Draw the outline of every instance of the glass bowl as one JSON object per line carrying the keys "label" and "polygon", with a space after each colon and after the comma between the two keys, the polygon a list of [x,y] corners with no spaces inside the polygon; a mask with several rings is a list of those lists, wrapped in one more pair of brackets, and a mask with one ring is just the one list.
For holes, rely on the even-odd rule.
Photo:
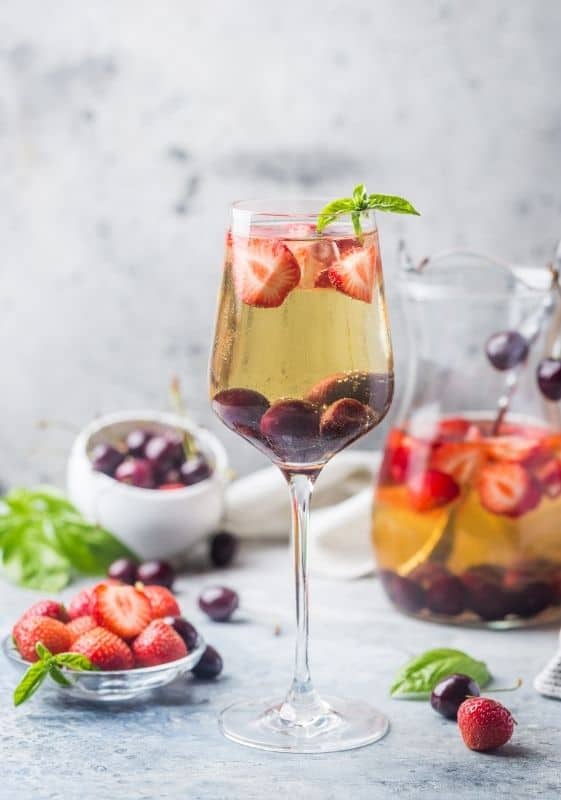
{"label": "glass bowl", "polygon": [[[64,687],[51,681],[52,685],[67,696],[97,702],[117,702],[133,699],[147,692],[164,686],[193,669],[199,661],[205,649],[205,642],[199,634],[196,646],[183,658],[157,666],[117,671],[81,671],[64,668],[60,669],[72,686]],[[13,667],[22,675],[31,664],[22,658],[14,644],[10,634],[2,640],[2,650]]]}

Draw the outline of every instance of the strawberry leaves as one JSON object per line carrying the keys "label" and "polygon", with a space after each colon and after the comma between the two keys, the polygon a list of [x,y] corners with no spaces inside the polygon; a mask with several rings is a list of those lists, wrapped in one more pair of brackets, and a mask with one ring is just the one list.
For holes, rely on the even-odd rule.
{"label": "strawberry leaves", "polygon": [[49,592],[58,591],[69,582],[74,572],[93,575],[103,573],[110,564],[119,557],[131,557],[130,551],[109,532],[98,526],[88,523],[62,493],[49,487],[39,487],[34,489],[16,488],[0,499],[0,561],[6,576],[14,582],[25,587]]}
{"label": "strawberry leaves", "polygon": [[54,655],[39,641],[36,646],[36,650],[39,660],[30,665],[14,692],[13,697],[14,705],[18,706],[32,697],[44,681],[47,676],[63,687],[68,687],[72,685],[62,672],[61,667],[86,671],[91,671],[97,669],[86,656],[75,653],[62,653]]}
{"label": "strawberry leaves", "polygon": [[386,212],[405,214],[419,215],[419,213],[409,201],[401,197],[381,194],[367,194],[364,184],[359,184],[353,190],[352,197],[336,199],[325,206],[318,216],[316,227],[318,233],[322,232],[326,227],[334,222],[342,213],[350,215],[355,234],[360,240],[362,236],[361,217],[367,210],[375,209]]}

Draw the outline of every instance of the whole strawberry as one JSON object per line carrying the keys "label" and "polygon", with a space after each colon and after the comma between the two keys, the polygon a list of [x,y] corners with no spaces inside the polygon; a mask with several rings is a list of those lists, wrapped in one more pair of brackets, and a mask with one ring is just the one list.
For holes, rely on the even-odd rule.
{"label": "whole strawberry", "polygon": [[144,667],[155,666],[179,659],[187,655],[187,649],[183,640],[175,630],[167,623],[160,619],[156,619],[150,623],[134,641],[132,647],[137,665]]}
{"label": "whole strawberry", "polygon": [[509,710],[497,701],[483,697],[472,697],[464,701],[459,708],[457,718],[458,726],[464,742],[468,748],[477,751],[486,751],[498,748],[510,740],[516,723]]}
{"label": "whole strawberry", "polygon": [[71,652],[79,653],[85,656],[97,667],[101,670],[124,670],[131,669],[134,665],[133,655],[128,645],[117,635],[101,627],[95,627],[81,635],[71,646]]}
{"label": "whole strawberry", "polygon": [[42,600],[35,603],[26,610],[20,619],[33,616],[38,617],[49,617],[57,620],[61,622],[68,622],[68,615],[64,606],[61,602],[53,600]]}
{"label": "whole strawberry", "polygon": [[181,612],[177,601],[172,593],[165,586],[151,585],[144,586],[137,583],[137,587],[148,597],[152,611],[152,615],[153,619],[162,618],[168,616],[179,616]]}
{"label": "whole strawberry", "polygon": [[71,642],[76,641],[80,636],[98,626],[97,621],[90,615],[83,615],[85,616],[78,617],[67,623],[66,627],[69,634]]}
{"label": "whole strawberry", "polygon": [[70,645],[70,635],[64,623],[50,617],[39,617],[27,616],[17,623],[13,631],[13,638],[20,653],[26,661],[33,662],[38,660],[36,649],[37,642],[41,642],[51,653],[56,654],[66,651]]}

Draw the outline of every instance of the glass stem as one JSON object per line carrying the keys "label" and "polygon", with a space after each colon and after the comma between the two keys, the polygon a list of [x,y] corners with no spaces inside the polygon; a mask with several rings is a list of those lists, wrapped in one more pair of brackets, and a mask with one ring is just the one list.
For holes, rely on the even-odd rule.
{"label": "glass stem", "polygon": [[285,722],[304,726],[314,723],[328,711],[328,707],[323,702],[313,687],[310,674],[308,648],[309,636],[308,583],[308,536],[310,500],[317,474],[292,474],[287,476],[289,485],[292,509],[292,545],[295,581],[296,619],[297,630],[295,651],[294,674],[291,687],[279,712],[281,717]]}

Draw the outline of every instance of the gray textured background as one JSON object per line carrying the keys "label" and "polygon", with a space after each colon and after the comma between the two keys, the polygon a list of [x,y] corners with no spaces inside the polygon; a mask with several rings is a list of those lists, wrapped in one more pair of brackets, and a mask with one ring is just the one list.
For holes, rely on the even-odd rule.
{"label": "gray textured background", "polygon": [[220,432],[239,469],[262,463],[260,456],[213,421],[206,400],[206,365],[229,200],[279,190],[343,193],[362,179],[372,190],[405,194],[424,212],[421,220],[385,217],[380,224],[389,282],[397,240],[405,230],[416,254],[460,243],[521,260],[546,260],[561,229],[561,93],[560,2],[409,0],[286,0],[282,3],[219,0],[108,1],[22,0],[0,4],[0,338],[1,354],[0,479],[9,482],[60,478],[70,434],[62,430],[41,431],[36,421],[46,418],[80,426],[96,412],[136,406],[166,406],[169,375],[180,374],[194,415]]}

